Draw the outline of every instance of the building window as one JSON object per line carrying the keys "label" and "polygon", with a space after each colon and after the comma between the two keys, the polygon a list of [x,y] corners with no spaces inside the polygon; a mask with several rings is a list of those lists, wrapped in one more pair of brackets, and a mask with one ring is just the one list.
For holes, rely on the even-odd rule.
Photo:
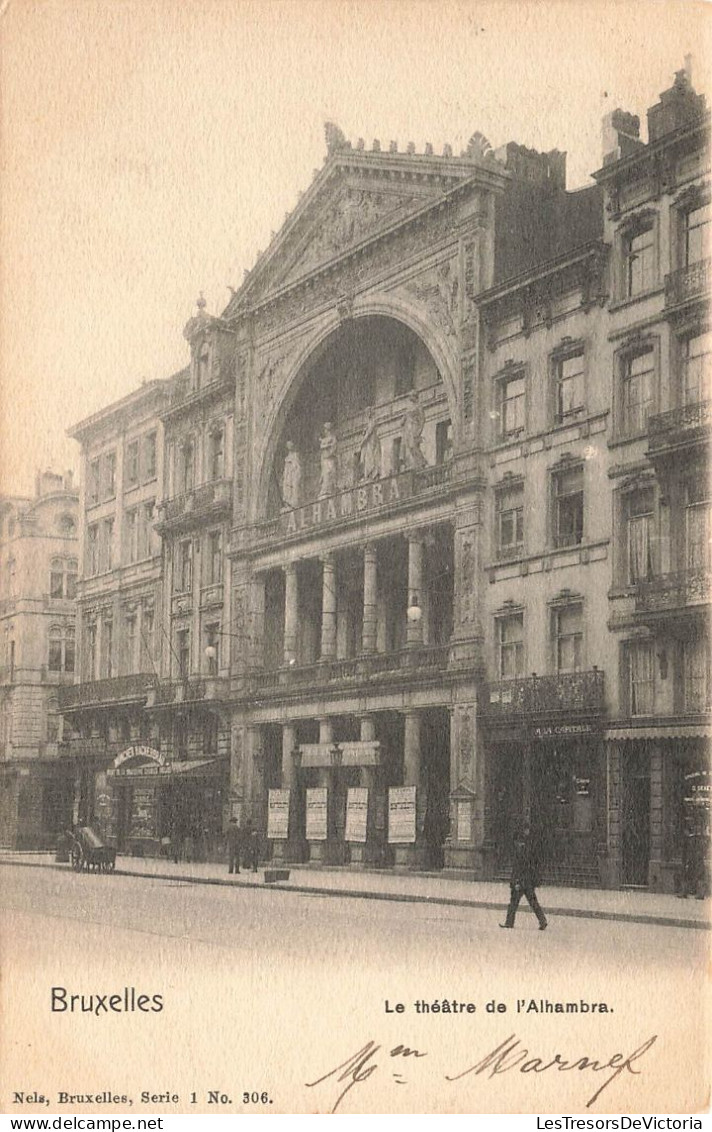
{"label": "building window", "polygon": [[702,403],[710,398],[710,383],[712,348],[712,333],[708,331],[684,339],[681,347],[683,378],[682,387],[683,405],[687,406]]}
{"label": "building window", "polygon": [[154,608],[144,607],[142,613],[141,633],[142,661],[141,666],[143,671],[147,671],[154,668]]}
{"label": "building window", "polygon": [[222,478],[224,473],[224,430],[220,428],[211,431],[209,435],[209,465],[208,472],[210,480],[216,480]]}
{"label": "building window", "polygon": [[194,486],[195,475],[194,458],[194,446],[192,440],[184,442],[179,451],[179,478],[180,492],[185,493],[191,491]]}
{"label": "building window", "polygon": [[498,672],[499,679],[503,680],[521,677],[524,671],[523,613],[519,612],[497,618]]}
{"label": "building window", "polygon": [[58,626],[53,626],[49,628],[48,671],[68,673],[73,673],[75,661],[74,630],[70,628]]}
{"label": "building window", "polygon": [[110,619],[105,619],[102,624],[101,642],[102,658],[102,674],[104,678],[111,679],[114,674],[114,652],[113,621]]}
{"label": "building window", "polygon": [[190,592],[192,588],[192,553],[193,549],[191,540],[184,540],[178,544],[176,588],[178,592]]}
{"label": "building window", "polygon": [[126,473],[126,487],[129,488],[138,484],[139,480],[139,440],[133,440],[127,445],[125,461]]}
{"label": "building window", "polygon": [[143,476],[145,481],[156,479],[157,471],[157,437],[155,431],[146,435],[143,440]]}
{"label": "building window", "polygon": [[525,426],[525,376],[520,372],[512,376],[500,378],[497,384],[498,403],[497,408],[499,427],[499,437],[503,440],[514,438],[523,433]]}
{"label": "building window", "polygon": [[568,547],[581,544],[583,539],[584,496],[583,487],[583,468],[579,467],[554,474],[554,539],[556,547]]}
{"label": "building window", "polygon": [[436,423],[436,464],[444,464],[451,460],[453,455],[453,447],[452,424],[450,420],[447,420]]}
{"label": "building window", "polygon": [[93,524],[88,527],[87,534],[87,573],[90,577],[96,575],[99,571],[98,540],[98,524]]}
{"label": "building window", "polygon": [[658,573],[659,563],[659,549],[655,511],[653,487],[631,493],[626,497],[627,555],[627,582],[633,584],[648,580]]}
{"label": "building window", "polygon": [[100,530],[100,559],[99,568],[103,571],[107,571],[113,569],[113,542],[114,522],[113,517],[103,520]]}
{"label": "building window", "polygon": [[705,474],[700,470],[698,474],[691,478],[686,485],[685,532],[685,570],[708,572],[712,567],[712,514],[710,504],[710,488]]}
{"label": "building window", "polygon": [[92,620],[86,622],[85,627],[86,653],[86,679],[91,681],[97,679],[97,643],[98,637],[96,621]]}
{"label": "building window", "polygon": [[683,250],[685,267],[692,266],[707,257],[709,245],[709,235],[710,213],[708,204],[703,204],[684,213],[684,245]]}
{"label": "building window", "polygon": [[173,736],[175,753],[175,757],[179,760],[186,760],[188,753],[188,730],[187,721],[182,717],[175,718],[173,729]]}
{"label": "building window", "polygon": [[88,470],[87,499],[89,504],[95,504],[99,502],[100,494],[100,460],[97,457],[90,462]]}
{"label": "building window", "polygon": [[109,499],[115,497],[116,456],[114,452],[109,452],[104,455],[103,459],[102,496],[103,499]]}
{"label": "building window", "polygon": [[180,678],[186,678],[190,673],[191,662],[190,651],[190,631],[187,627],[177,631],[177,648],[178,674]]}
{"label": "building window", "polygon": [[212,585],[222,582],[222,563],[223,559],[222,550],[222,534],[220,530],[208,532],[207,541],[207,553],[206,574],[205,585]]}
{"label": "building window", "polygon": [[126,673],[131,674],[137,671],[136,665],[137,649],[137,618],[135,613],[128,613],[125,618],[125,641]]}
{"label": "building window", "polygon": [[575,672],[580,671],[582,667],[583,641],[583,613],[582,606],[577,604],[563,607],[554,611],[555,659],[556,671],[560,673]]}
{"label": "building window", "polygon": [[205,655],[208,675],[217,676],[219,670],[220,658],[220,623],[212,623],[205,626],[205,636],[206,642]]}
{"label": "building window", "polygon": [[518,484],[511,487],[499,489],[496,494],[496,534],[497,558],[508,558],[515,557],[523,553],[524,545],[524,489],[523,484]]}
{"label": "building window", "polygon": [[124,521],[125,533],[126,559],[129,564],[138,561],[138,517],[139,513],[137,508],[133,508],[125,513]]}
{"label": "building window", "polygon": [[218,751],[218,717],[212,714],[205,723],[203,730],[203,742],[205,753],[211,755],[217,755]]}
{"label": "building window", "polygon": [[707,641],[701,638],[685,640],[683,647],[684,704],[685,711],[698,712],[706,712],[710,706],[710,662],[709,647]]}
{"label": "building window", "polygon": [[77,559],[53,559],[51,563],[50,584],[50,597],[57,599],[74,599],[76,595],[77,567]]}
{"label": "building window", "polygon": [[555,372],[555,419],[557,424],[563,424],[581,415],[584,409],[584,356],[582,352],[557,360]]}
{"label": "building window", "polygon": [[208,383],[210,371],[210,349],[207,342],[203,342],[200,347],[197,358],[196,375],[196,389],[200,390]]}
{"label": "building window", "polygon": [[645,432],[649,416],[652,411],[654,395],[655,358],[653,348],[624,358],[623,363],[621,397],[621,422],[623,435],[632,436]]}
{"label": "building window", "polygon": [[628,653],[629,669],[629,694],[630,712],[631,716],[651,715],[654,711],[655,697],[655,655],[652,641],[638,641],[629,643]]}
{"label": "building window", "polygon": [[61,559],[53,559],[51,563],[50,584],[50,598],[63,598],[65,589],[64,568],[64,561]]}
{"label": "building window", "polygon": [[655,238],[654,229],[652,223],[643,228],[639,229],[625,237],[624,242],[625,278],[625,296],[631,298],[649,291],[655,283]]}

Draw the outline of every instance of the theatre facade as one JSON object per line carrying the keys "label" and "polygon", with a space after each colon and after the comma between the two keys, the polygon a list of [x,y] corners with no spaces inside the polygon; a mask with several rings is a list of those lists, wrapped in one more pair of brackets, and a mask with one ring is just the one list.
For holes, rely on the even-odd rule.
{"label": "theatre facade", "polygon": [[[690,520],[701,583],[684,591],[684,610],[664,603],[666,625],[681,615],[663,670],[655,635],[671,636],[660,620],[641,617],[643,597],[679,566],[650,539],[670,462],[651,441],[652,413],[669,411],[671,372],[653,344],[654,375],[645,370],[649,338],[669,333],[671,308],[662,287],[681,245],[668,242],[668,214],[684,189],[706,210],[707,111],[684,77],[657,147],[679,162],[676,184],[644,188],[651,156],[624,115],[607,124],[608,157],[597,183],[572,194],[565,189],[565,155],[510,144],[495,152],[478,133],[461,155],[353,144],[329,124],[325,164],[219,317],[201,299],[184,332],[190,354],[188,368],[95,415],[74,430],[83,452],[83,576],[79,585],[79,682],[61,694],[79,817],[97,822],[122,850],[218,857],[226,821],[234,815],[258,828],[264,854],[279,860],[358,866],[467,869],[479,877],[505,876],[516,829],[530,823],[540,840],[547,876],[562,883],[675,887],[683,858],[685,800],[695,786],[696,814],[706,813],[704,743],[709,727],[709,662],[703,640],[710,569],[699,516]],[[605,209],[612,185],[636,178],[656,217],[654,266],[639,284],[636,223]],[[696,406],[707,404],[708,330],[702,316],[677,339],[703,359],[684,387]],[[708,419],[698,407],[680,425],[695,428],[695,469],[707,460]],[[687,280],[701,311],[708,278],[695,259]],[[689,474],[679,488],[691,508],[709,508]],[[665,754],[665,743],[683,730],[691,755]]]}

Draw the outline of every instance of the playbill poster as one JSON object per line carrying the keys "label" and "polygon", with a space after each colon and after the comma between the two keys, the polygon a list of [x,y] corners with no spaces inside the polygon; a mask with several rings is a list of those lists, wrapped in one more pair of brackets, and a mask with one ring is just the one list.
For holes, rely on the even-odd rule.
{"label": "playbill poster", "polygon": [[4,0],[2,7],[2,404],[0,470],[0,876],[3,906],[1,1110],[12,1117],[154,1118],[174,1114],[500,1114],[657,1115],[655,1127],[697,1128],[709,1105],[710,671],[709,7],[704,3],[367,0]]}

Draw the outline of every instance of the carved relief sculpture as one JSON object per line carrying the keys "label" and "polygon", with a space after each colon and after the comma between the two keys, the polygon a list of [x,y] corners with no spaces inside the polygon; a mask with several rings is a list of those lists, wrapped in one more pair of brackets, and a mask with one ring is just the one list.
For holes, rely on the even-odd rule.
{"label": "carved relief sculpture", "polygon": [[334,494],[337,489],[337,452],[338,442],[331,422],[325,422],[319,444],[320,450],[320,477],[318,497],[322,498]]}
{"label": "carved relief sculpture", "polygon": [[426,461],[421,448],[423,431],[425,423],[425,415],[415,392],[410,392],[407,406],[401,422],[404,467],[409,470],[416,470],[426,466]]}
{"label": "carved relief sculpture", "polygon": [[374,418],[373,407],[368,408],[366,426],[360,448],[360,459],[362,479],[367,481],[381,478],[381,465],[382,453],[377,423]]}
{"label": "carved relief sculpture", "polygon": [[293,509],[299,506],[301,497],[302,468],[300,456],[293,441],[287,441],[282,480],[282,504],[284,508]]}

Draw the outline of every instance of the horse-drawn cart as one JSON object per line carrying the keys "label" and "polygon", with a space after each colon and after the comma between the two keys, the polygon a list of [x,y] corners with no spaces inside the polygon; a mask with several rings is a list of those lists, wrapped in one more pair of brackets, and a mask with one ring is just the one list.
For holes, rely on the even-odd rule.
{"label": "horse-drawn cart", "polygon": [[116,849],[106,845],[92,827],[84,826],[76,829],[68,834],[70,841],[70,858],[72,869],[78,872],[84,870],[88,871],[113,872],[115,868]]}

